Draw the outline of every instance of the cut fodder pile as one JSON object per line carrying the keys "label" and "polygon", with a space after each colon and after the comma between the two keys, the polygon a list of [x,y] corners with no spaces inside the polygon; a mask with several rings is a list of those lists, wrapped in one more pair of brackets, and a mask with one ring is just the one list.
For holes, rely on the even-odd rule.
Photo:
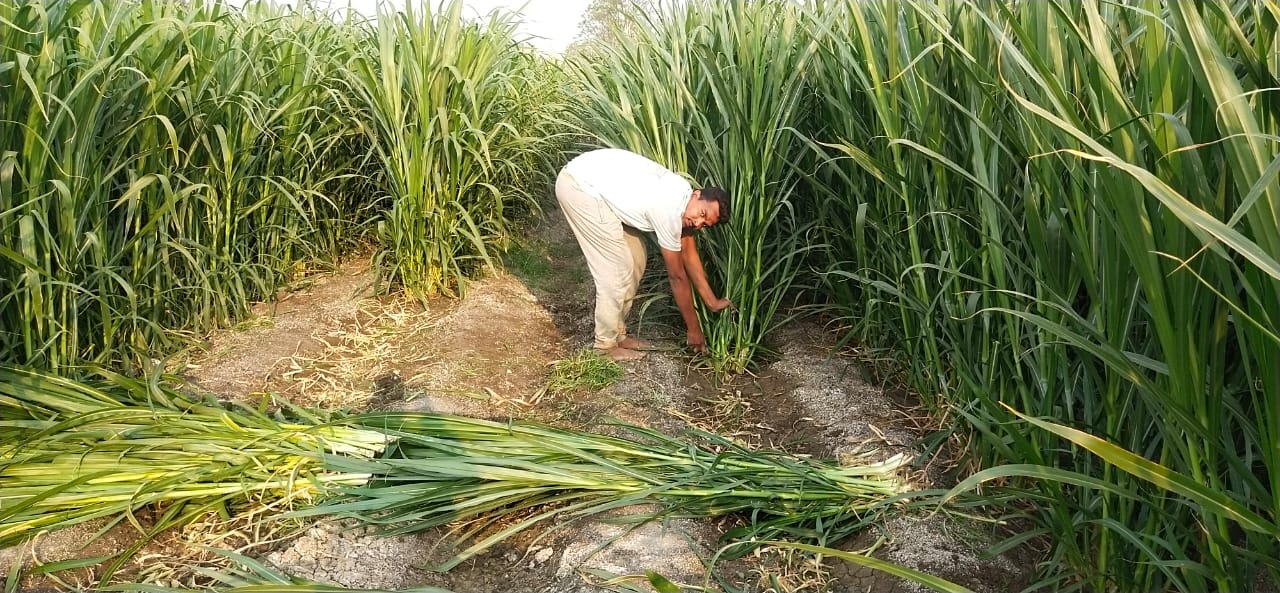
{"label": "cut fodder pile", "polygon": [[[362,485],[370,476],[332,471],[323,466],[326,454],[367,458],[382,450],[388,437],[377,432],[326,424],[298,409],[290,421],[239,405],[195,400],[167,388],[103,372],[109,383],[101,388],[34,372],[0,368],[0,428],[4,445],[0,452],[0,546],[9,548],[38,534],[104,518],[110,520],[103,532],[122,521],[134,525],[141,537],[133,552],[161,532],[205,518],[211,512],[265,517],[294,503],[319,501],[333,487]],[[121,565],[127,554],[107,566],[103,578],[107,578]]]}
{"label": "cut fodder pile", "polygon": [[[730,556],[745,554],[763,541],[780,539],[820,543],[838,540],[877,519],[909,495],[900,472],[908,460],[902,455],[878,464],[844,467],[832,462],[798,458],[780,452],[750,450],[710,433],[691,433],[679,439],[634,426],[619,426],[631,438],[620,438],[530,424],[504,423],[429,413],[383,413],[333,417],[288,407],[270,414],[241,405],[196,400],[158,382],[144,382],[102,372],[106,381],[93,386],[23,370],[0,369],[0,424],[6,445],[0,452],[0,544],[11,547],[39,533],[101,518],[134,524],[144,542],[165,530],[207,518],[210,511],[260,522],[321,516],[355,517],[388,536],[450,525],[462,550],[441,568],[450,568],[510,536],[538,524],[554,525],[544,535],[577,519],[646,504],[657,509],[645,518],[734,516],[738,525],[723,536],[736,543]],[[141,544],[119,554],[101,575],[107,579]],[[135,517],[145,509],[156,519],[145,525]]]}
{"label": "cut fodder pile", "polygon": [[534,508],[545,508],[464,549],[442,568],[451,568],[513,533],[555,517],[585,517],[624,507],[658,502],[657,516],[710,517],[738,513],[750,520],[725,535],[734,540],[792,538],[836,540],[866,525],[886,501],[905,489],[898,472],[909,460],[903,456],[865,466],[842,467],[828,462],[797,458],[781,452],[747,450],[711,433],[690,433],[680,440],[638,426],[620,425],[635,438],[619,438],[531,424],[507,424],[463,417],[417,413],[390,413],[357,415],[347,420],[353,428],[383,432],[396,441],[377,459],[333,458],[329,467],[340,472],[369,473],[378,476],[365,487],[350,488],[344,497],[292,515],[329,514],[354,517],[368,523],[385,525],[384,534],[410,533],[475,517],[485,518],[462,531],[458,539],[465,541],[508,516]]}

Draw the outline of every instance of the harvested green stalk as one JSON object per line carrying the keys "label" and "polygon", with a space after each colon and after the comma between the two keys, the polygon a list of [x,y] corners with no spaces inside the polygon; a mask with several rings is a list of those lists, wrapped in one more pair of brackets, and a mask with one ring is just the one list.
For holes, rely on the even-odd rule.
{"label": "harvested green stalk", "polygon": [[[0,450],[0,545],[10,546],[44,530],[53,530],[104,517],[130,521],[142,531],[152,533],[189,521],[208,511],[258,501],[313,500],[332,486],[362,486],[369,474],[329,471],[320,464],[324,454],[369,457],[384,449],[387,437],[376,432],[315,422],[292,424],[250,409],[226,409],[216,404],[194,401],[174,391],[104,372],[111,384],[104,389],[29,371],[0,368],[0,429],[4,446]],[[134,516],[135,511],[154,503],[166,503],[164,518],[147,530]]]}
{"label": "harvested green stalk", "polygon": [[[521,530],[554,517],[578,518],[637,504],[659,504],[657,515],[701,517],[740,513],[750,519],[749,525],[727,532],[726,538],[743,539],[789,537],[830,541],[853,532],[906,487],[898,471],[908,460],[900,455],[883,462],[859,467],[840,467],[829,462],[797,458],[776,451],[749,451],[713,434],[695,433],[701,444],[669,437],[640,427],[621,426],[637,440],[604,436],[529,424],[505,424],[476,419],[421,413],[387,413],[356,416],[346,420],[356,428],[381,431],[396,440],[380,459],[330,457],[329,468],[336,472],[378,475],[368,486],[349,489],[346,497],[293,513],[297,517],[332,513],[384,526],[386,535],[415,532],[461,520],[480,518],[460,533],[460,543],[485,535],[439,568],[445,570]],[[491,534],[486,531],[510,514],[523,518]]]}
{"label": "harvested green stalk", "polygon": [[[330,422],[301,410],[289,410],[301,420],[295,425],[250,409],[227,409],[216,403],[194,401],[171,389],[105,373],[109,387],[99,389],[67,379],[0,367],[0,424],[7,447],[0,452],[0,543],[11,545],[43,529],[57,529],[101,517],[131,521],[149,536],[227,505],[249,506],[251,513],[281,501],[319,501],[284,517],[347,516],[385,527],[385,534],[409,533],[472,518],[458,541],[478,540],[443,566],[445,570],[519,531],[551,518],[579,518],[638,504],[656,504],[658,510],[637,520],[663,515],[702,517],[740,513],[749,522],[725,535],[736,540],[792,538],[831,542],[863,526],[906,489],[898,471],[908,460],[902,455],[862,467],[844,467],[770,451],[750,451],[710,433],[693,433],[694,440],[677,439],[639,427],[621,426],[634,440],[528,424],[505,424],[470,418],[424,413],[364,414]],[[162,502],[163,517],[148,529],[132,516],[141,507]],[[513,515],[520,518],[503,528],[488,529]]]}

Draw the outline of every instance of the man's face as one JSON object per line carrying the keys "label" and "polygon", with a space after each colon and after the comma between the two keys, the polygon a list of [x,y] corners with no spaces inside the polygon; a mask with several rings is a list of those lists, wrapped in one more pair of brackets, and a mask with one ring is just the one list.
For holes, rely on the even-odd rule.
{"label": "man's face", "polygon": [[715,225],[719,218],[719,203],[712,200],[702,200],[699,193],[695,192],[694,198],[690,200],[682,218],[683,226],[696,230]]}

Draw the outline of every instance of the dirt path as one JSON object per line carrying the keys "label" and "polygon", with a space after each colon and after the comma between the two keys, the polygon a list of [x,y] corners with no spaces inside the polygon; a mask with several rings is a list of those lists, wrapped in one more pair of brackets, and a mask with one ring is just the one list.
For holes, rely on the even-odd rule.
{"label": "dirt path", "polygon": [[[463,300],[417,303],[373,296],[367,261],[353,261],[272,305],[259,307],[256,319],[210,337],[205,351],[191,355],[185,375],[197,385],[226,397],[251,398],[264,391],[278,392],[303,405],[352,409],[425,410],[493,418],[523,418],[588,429],[615,418],[674,433],[690,427],[711,430],[756,446],[780,448],[798,454],[841,458],[872,449],[883,455],[912,449],[923,430],[907,399],[866,382],[858,365],[843,356],[830,356],[831,335],[811,323],[794,326],[778,335],[782,358],[757,374],[719,384],[695,369],[679,348],[680,331],[651,320],[637,325],[642,335],[672,348],[627,365],[623,380],[598,392],[554,393],[545,389],[550,365],[590,344],[592,284],[570,233],[555,211],[507,259],[507,270],[471,283]],[[715,551],[722,526],[710,521],[676,520],[646,525],[629,533],[604,519],[579,523],[544,537],[523,533],[445,574],[425,570],[453,554],[444,530],[386,539],[324,520],[270,545],[256,546],[245,536],[246,551],[294,575],[351,587],[397,588],[432,584],[458,593],[596,591],[609,576],[641,575],[651,569],[680,584],[702,585],[705,560]],[[980,525],[939,518],[901,519],[843,546],[853,550],[886,539],[876,555],[985,591],[1006,591],[1026,584],[1027,568],[1004,557],[980,561],[981,546],[993,542]],[[769,553],[720,566],[716,573],[733,587],[750,591],[771,591],[771,578],[786,591],[916,591],[916,585],[829,560],[820,567],[783,553]],[[192,560],[181,548],[199,535],[179,534],[143,554],[153,574]],[[648,591],[643,581],[629,580],[611,588],[637,587]]]}

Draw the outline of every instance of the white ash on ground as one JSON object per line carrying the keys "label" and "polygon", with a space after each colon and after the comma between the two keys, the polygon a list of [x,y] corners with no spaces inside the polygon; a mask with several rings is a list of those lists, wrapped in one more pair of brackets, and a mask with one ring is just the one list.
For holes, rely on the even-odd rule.
{"label": "white ash on ground", "polygon": [[393,406],[394,411],[421,412],[466,416],[489,419],[495,416],[494,411],[486,404],[485,400],[458,395],[433,394],[424,390],[406,389],[407,394],[404,400]]}
{"label": "white ash on ground", "polygon": [[814,343],[812,336],[825,334],[821,329],[809,323],[801,322],[782,331],[781,359],[769,366],[770,371],[783,373],[795,382],[796,386],[789,396],[813,419],[813,425],[822,431],[818,435],[842,461],[854,459],[861,453],[874,452],[873,460],[880,460],[898,453],[909,453],[917,437],[902,426],[900,407],[882,388],[870,384],[862,379],[861,371],[856,363],[844,357],[834,356]]}
{"label": "white ash on ground", "polygon": [[[702,523],[683,519],[655,520],[637,524],[624,522],[628,516],[633,519],[652,513],[652,508],[642,507],[633,509],[621,509],[591,521],[580,523],[568,537],[555,575],[567,584],[576,583],[579,575],[598,578],[602,575],[641,575],[648,571],[656,572],[674,583],[701,586],[707,576],[703,562],[712,552],[704,543],[715,538]],[[577,593],[595,593],[609,590],[583,583],[568,590]]]}
{"label": "white ash on ground", "polygon": [[388,537],[372,536],[372,529],[337,522],[323,521],[313,526],[287,546],[266,556],[268,562],[290,575],[351,588],[397,589],[414,585],[422,580],[422,572],[414,566],[425,561],[432,542],[423,534]]}
{"label": "white ash on ground", "polygon": [[629,403],[648,406],[659,410],[682,405],[688,398],[689,388],[685,386],[690,370],[688,365],[674,357],[655,352],[647,354],[645,358],[626,365],[626,376],[623,380],[605,390],[605,393],[611,394]]}
{"label": "white ash on ground", "polygon": [[[854,545],[862,546],[869,545],[877,538],[883,538],[883,544],[874,555],[889,562],[941,577],[979,593],[1001,593],[1021,590],[1030,583],[1031,567],[1014,560],[1010,553],[988,558],[981,551],[997,543],[997,538],[984,530],[985,525],[940,514],[897,517],[859,536]],[[891,593],[925,593],[932,590],[923,585],[849,563],[834,567],[832,573],[836,578],[833,590],[886,592]]]}

